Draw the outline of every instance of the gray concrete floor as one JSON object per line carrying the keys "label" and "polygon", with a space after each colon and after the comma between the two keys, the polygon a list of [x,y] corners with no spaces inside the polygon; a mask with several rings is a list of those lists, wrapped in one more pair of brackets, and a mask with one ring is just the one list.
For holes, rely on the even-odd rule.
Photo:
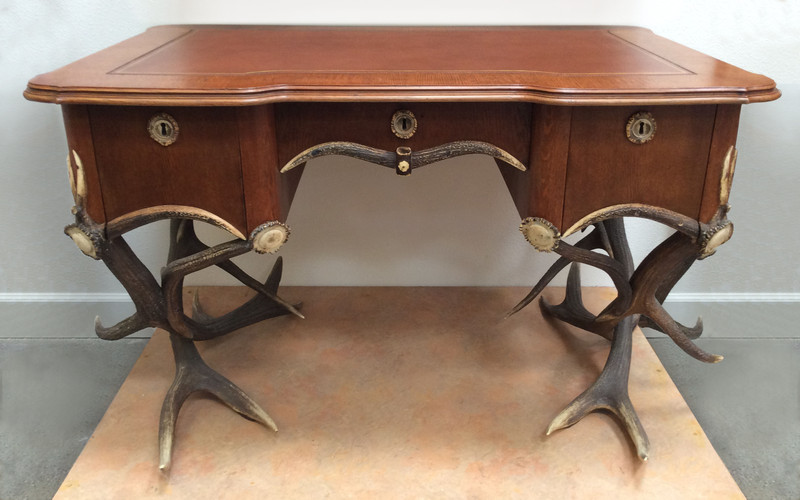
{"label": "gray concrete floor", "polygon": [[47,499],[52,497],[75,461],[148,340],[138,339],[111,342],[89,338],[67,339],[0,339],[0,500]]}
{"label": "gray concrete floor", "polygon": [[[51,498],[64,478],[144,347],[147,339],[140,338],[109,342],[93,338],[68,338],[63,333],[47,334],[48,330],[61,331],[69,326],[38,318],[45,332],[34,338],[13,338],[0,334],[0,500]],[[737,332],[729,338],[700,339],[697,344],[709,351],[725,355],[723,363],[709,366],[689,358],[668,339],[658,336],[651,338],[651,343],[714,446],[748,499],[800,499],[800,339],[781,335],[764,338],[749,338]],[[728,330],[741,331],[733,321]],[[657,460],[657,450],[653,450],[653,459]]]}
{"label": "gray concrete floor", "polygon": [[[684,353],[667,338],[649,338],[650,342],[717,452],[748,499],[800,499],[800,339],[699,339],[695,342],[704,350],[726,356],[720,364],[710,365],[698,362]],[[653,450],[655,460],[658,450]]]}

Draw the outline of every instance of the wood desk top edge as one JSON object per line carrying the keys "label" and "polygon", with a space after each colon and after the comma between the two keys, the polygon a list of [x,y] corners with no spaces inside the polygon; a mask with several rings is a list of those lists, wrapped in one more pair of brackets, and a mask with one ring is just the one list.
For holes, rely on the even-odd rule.
{"label": "wood desk top edge", "polygon": [[[781,95],[773,80],[735,67],[653,34],[650,30],[635,27],[471,26],[436,27],[250,26],[168,25],[150,28],[143,33],[52,72],[33,77],[23,95],[30,100],[62,104],[213,106],[240,106],[292,101],[361,102],[402,101],[517,101],[561,105],[739,104],[775,100]],[[176,42],[204,43],[197,33],[209,39],[206,43],[218,47],[217,38],[236,43],[236,37],[273,37],[269,40],[295,52],[282,57],[263,51],[250,58],[274,58],[273,65],[289,60],[296,66],[239,72],[157,71],[161,67],[225,65],[224,58],[197,58]],[[531,56],[529,46],[520,47],[522,41],[553,40],[555,36],[566,52],[591,51],[592,42],[599,40],[633,61],[628,72],[585,73],[531,69],[530,65],[541,63],[532,56],[547,57],[550,46]],[[337,44],[379,54],[366,41],[391,48],[404,35],[412,50],[397,50],[388,55],[417,69],[387,68],[386,60],[366,61],[377,69],[371,69],[356,58],[336,62],[344,69],[312,70],[313,58],[326,56],[320,40],[333,40],[330,50],[335,50]],[[469,59],[476,50],[492,50],[501,55],[507,46],[518,50],[492,69],[478,69],[494,62],[480,53]],[[427,43],[441,41],[442,37],[456,41],[429,54]],[[599,60],[590,53],[584,56],[596,66],[605,64],[614,69],[618,59]],[[471,45],[451,35],[456,31],[481,38]],[[543,62],[558,70],[558,56]],[[536,37],[546,31],[546,38]]]}

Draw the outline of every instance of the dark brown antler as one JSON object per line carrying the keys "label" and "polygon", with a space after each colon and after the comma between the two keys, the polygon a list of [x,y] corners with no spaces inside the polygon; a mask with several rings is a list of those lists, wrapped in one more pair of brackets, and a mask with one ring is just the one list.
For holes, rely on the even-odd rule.
{"label": "dark brown antler", "polygon": [[[176,243],[171,250],[170,261],[189,256],[207,250],[209,247],[200,241],[195,231],[193,221],[186,219],[173,219],[171,223],[171,231],[172,237]],[[277,285],[273,288],[268,287],[256,280],[235,264],[228,259],[214,264],[243,284],[263,295],[278,304],[297,317],[304,319],[304,315],[294,306],[277,295]]]}
{"label": "dark brown antler", "polygon": [[170,340],[172,345],[176,366],[175,378],[163,401],[159,425],[159,467],[163,472],[170,468],[175,426],[181,406],[193,392],[206,392],[214,396],[238,413],[275,431],[277,427],[274,421],[260,406],[229,380],[210,368],[200,356],[193,342],[175,334],[170,334]]}
{"label": "dark brown antler", "polygon": [[[595,382],[557,415],[548,427],[547,434],[573,425],[591,412],[603,409],[611,411],[620,421],[630,437],[640,459],[645,462],[649,456],[649,440],[628,395],[628,385],[632,345],[632,333],[639,319],[638,315],[630,315],[620,320],[607,337],[612,341],[610,352],[601,374]],[[624,278],[631,279],[634,267],[622,219],[612,219],[598,223],[604,227],[609,256],[612,254],[622,269]],[[567,299],[560,306],[552,306],[547,310],[569,320],[581,319],[580,311],[585,310],[580,299],[580,284],[577,264],[573,264],[570,274],[574,277],[568,285]],[[583,319],[587,319],[586,315],[591,313],[585,312]],[[579,295],[570,299],[570,295]]]}
{"label": "dark brown antler", "polygon": [[[288,172],[312,159],[325,156],[336,155],[346,156],[366,161],[377,165],[396,169],[401,174],[408,174],[411,170],[446,159],[471,154],[479,154],[491,156],[525,172],[526,167],[510,153],[498,147],[488,143],[479,141],[456,141],[413,153],[409,148],[400,148],[395,152],[387,151],[351,142],[329,142],[316,145],[302,152],[289,161],[279,172],[283,173]],[[406,162],[405,166],[400,162]]]}
{"label": "dark brown antler", "polygon": [[[506,316],[507,318],[515,314],[532,302],[556,276],[562,269],[571,263],[569,259],[561,255],[554,264],[549,268],[532,289]],[[603,248],[607,248],[607,236],[603,225],[600,223],[595,225],[591,232],[576,243],[576,247],[588,250]],[[580,280],[577,276],[578,298],[580,298]],[[570,287],[568,282],[567,290],[569,294],[575,287]],[[572,279],[572,268],[568,280]],[[585,310],[581,303],[581,309]],[[595,317],[591,315],[592,320]],[[577,266],[575,266],[577,273]]]}
{"label": "dark brown antler", "polygon": [[[596,213],[576,223],[570,231],[584,228],[588,224],[594,225],[595,231],[572,246],[563,243],[556,229],[546,221],[526,219],[521,227],[527,239],[539,250],[558,252],[561,257],[514,310],[526,306],[568,262],[572,262],[567,284],[566,297],[560,305],[550,305],[542,298],[540,302],[542,308],[553,316],[577,327],[604,336],[612,341],[611,352],[601,375],[595,383],[565,408],[549,426],[548,433],[575,424],[585,415],[598,409],[608,409],[618,417],[630,436],[642,461],[647,459],[649,442],[628,396],[627,387],[630,364],[632,331],[636,324],[653,325],[670,336],[676,344],[693,357],[706,362],[719,362],[723,357],[705,352],[692,342],[702,331],[702,320],[692,329],[676,322],[661,305],[671,289],[697,259],[709,255],[730,237],[731,227],[725,216],[728,205],[721,205],[717,214],[708,224],[692,221],[664,210],[641,206],[615,207]],[[622,218],[613,218],[622,215],[645,217],[665,223],[676,229],[675,233],[659,245],[634,269]],[[619,294],[599,315],[594,316],[585,309],[581,300],[579,262],[603,269],[614,281]],[[608,252],[608,257],[590,251],[601,248]]]}
{"label": "dark brown antler", "polygon": [[614,329],[611,351],[601,374],[593,384],[563,409],[553,420],[546,430],[546,434],[574,425],[591,412],[599,410],[609,410],[620,420],[634,444],[639,458],[643,461],[647,461],[649,457],[649,440],[628,395],[628,383],[631,358],[632,338],[631,333],[639,317],[634,315],[623,319]]}
{"label": "dark brown antler", "polygon": [[[192,339],[210,339],[262,320],[291,312],[299,316],[297,309],[276,296],[282,272],[282,259],[278,258],[265,284],[259,283],[228,260],[253,249],[260,252],[274,252],[287,240],[288,228],[278,222],[270,222],[256,228],[249,238],[241,238],[213,247],[207,247],[195,236],[193,219],[205,220],[236,233],[235,228],[211,214],[188,212],[182,207],[164,207],[139,213],[102,225],[95,223],[84,209],[85,185],[80,157],[73,152],[75,169],[70,161],[70,179],[76,204],[73,210],[77,222],[64,229],[86,255],[104,262],[128,292],[136,307],[135,314],[111,327],[104,327],[98,317],[95,322],[96,333],[102,339],[117,340],[150,326],[163,328],[169,332],[176,364],[175,379],[163,402],[159,433],[160,466],[163,471],[169,469],[176,419],[182,404],[191,393],[199,391],[209,392],[239,413],[276,431],[275,423],[258,405],[234,384],[207,366],[198,353]],[[182,296],[183,280],[186,275],[215,264],[260,293],[235,310],[218,318],[207,317],[196,302],[197,321],[187,317],[183,314]],[[162,288],[121,236],[126,232],[151,221],[172,218],[168,264],[162,271]]]}

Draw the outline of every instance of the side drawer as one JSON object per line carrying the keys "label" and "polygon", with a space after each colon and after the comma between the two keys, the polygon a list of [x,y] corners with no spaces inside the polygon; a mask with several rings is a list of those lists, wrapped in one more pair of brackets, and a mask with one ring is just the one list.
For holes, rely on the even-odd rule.
{"label": "side drawer", "polygon": [[[619,204],[642,203],[668,209],[695,219],[699,216],[715,120],[716,106],[710,105],[690,106],[616,107],[578,107],[573,109],[568,153],[564,207],[563,230],[590,213],[600,209]],[[633,143],[626,137],[626,123],[636,112],[649,112],[655,120],[656,130],[651,140],[640,144]]]}
{"label": "side drawer", "polygon": [[[136,211],[161,205],[181,205],[205,210],[226,221],[243,232],[246,228],[239,139],[236,109],[227,107],[169,107],[88,106],[97,169],[107,221]],[[164,112],[174,118],[179,130],[175,142],[167,146],[162,145],[152,138],[148,129],[149,119]]]}

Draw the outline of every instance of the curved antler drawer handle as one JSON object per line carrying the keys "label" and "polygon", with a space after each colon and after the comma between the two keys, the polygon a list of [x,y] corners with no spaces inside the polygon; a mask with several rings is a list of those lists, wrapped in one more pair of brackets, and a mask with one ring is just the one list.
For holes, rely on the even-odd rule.
{"label": "curved antler drawer handle", "polygon": [[316,145],[300,153],[287,163],[279,172],[284,173],[315,158],[332,155],[346,156],[367,161],[371,163],[390,168],[394,168],[399,175],[408,175],[414,169],[439,161],[455,157],[471,154],[480,154],[491,156],[508,164],[521,171],[525,171],[526,167],[512,155],[506,151],[489,143],[478,141],[457,141],[412,153],[411,148],[401,147],[394,152],[387,151],[351,142],[329,142]]}

